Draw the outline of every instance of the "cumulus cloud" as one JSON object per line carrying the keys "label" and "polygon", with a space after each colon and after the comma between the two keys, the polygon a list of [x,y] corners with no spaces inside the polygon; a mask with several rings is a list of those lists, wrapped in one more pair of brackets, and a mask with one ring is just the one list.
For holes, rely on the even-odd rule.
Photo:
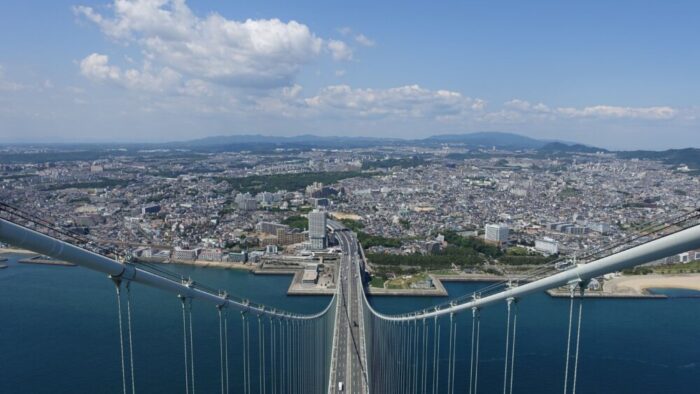
{"label": "cumulus cloud", "polygon": [[602,119],[619,118],[653,120],[663,120],[675,118],[679,113],[677,109],[666,106],[638,107],[631,107],[600,105],[588,106],[580,108],[572,107],[558,107],[552,108],[542,103],[533,104],[525,100],[518,99],[514,99],[504,103],[505,113],[511,118],[521,118],[527,115],[549,115],[553,118],[585,118]]}
{"label": "cumulus cloud", "polygon": [[678,110],[667,106],[641,107],[627,107],[599,105],[580,108],[567,107],[557,108],[558,113],[565,116],[575,118],[627,118],[653,120],[662,120],[674,118],[678,114]]}
{"label": "cumulus cloud", "polygon": [[344,42],[339,40],[328,40],[327,46],[332,55],[333,59],[337,61],[345,61],[352,60],[353,56],[353,52],[351,48]]}
{"label": "cumulus cloud", "polygon": [[118,67],[109,64],[109,56],[101,54],[94,53],[84,58],[80,63],[80,70],[82,75],[95,82],[110,82],[131,89],[158,92],[162,92],[179,87],[181,80],[181,75],[169,68],[161,68],[157,70],[153,70],[149,62],[140,70],[132,68],[123,71]]}
{"label": "cumulus cloud", "polygon": [[[148,61],[192,77],[218,83],[240,86],[272,87],[289,85],[302,66],[311,61],[322,52],[324,41],[311,32],[306,25],[294,21],[284,22],[277,19],[248,19],[244,21],[229,20],[216,13],[203,17],[196,16],[183,0],[115,0],[111,6],[112,16],[106,16],[87,6],[74,6],[74,12],[99,26],[105,35],[118,42],[138,45]],[[352,54],[335,41],[329,41],[328,46],[335,58],[346,58]]]}
{"label": "cumulus cloud", "polygon": [[307,98],[304,101],[308,108],[327,113],[337,113],[368,117],[383,117],[392,116],[397,117],[443,119],[462,115],[468,112],[480,110],[485,103],[481,100],[464,97],[461,93],[445,90],[431,90],[422,88],[417,85],[410,85],[386,89],[354,89],[347,85],[335,85],[326,87],[320,90],[317,95]]}
{"label": "cumulus cloud", "polygon": [[355,37],[355,41],[362,46],[371,47],[375,45],[375,41],[369,38],[363,34],[357,34]]}
{"label": "cumulus cloud", "polygon": [[542,115],[550,114],[552,112],[550,108],[546,105],[542,103],[533,104],[528,101],[519,99],[513,99],[503,104],[505,109],[503,112],[507,118],[514,119],[518,117],[522,114],[529,113],[529,114]]}
{"label": "cumulus cloud", "polygon": [[119,80],[121,76],[121,72],[117,67],[109,65],[109,56],[96,53],[93,53],[83,59],[80,63],[80,69],[82,74],[88,78],[95,81],[111,80],[114,81]]}

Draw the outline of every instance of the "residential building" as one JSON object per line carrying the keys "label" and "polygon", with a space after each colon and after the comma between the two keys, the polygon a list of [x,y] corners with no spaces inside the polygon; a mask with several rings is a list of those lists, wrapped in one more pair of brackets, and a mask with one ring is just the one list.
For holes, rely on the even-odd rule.
{"label": "residential building", "polygon": [[509,229],[507,226],[499,224],[486,224],[485,229],[485,234],[484,239],[487,241],[494,242],[500,244],[504,244],[508,242]]}

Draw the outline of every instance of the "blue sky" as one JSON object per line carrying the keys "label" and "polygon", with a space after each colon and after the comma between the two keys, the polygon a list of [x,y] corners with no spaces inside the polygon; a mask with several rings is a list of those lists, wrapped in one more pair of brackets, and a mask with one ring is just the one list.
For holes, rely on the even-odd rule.
{"label": "blue sky", "polygon": [[435,4],[413,2],[199,1],[168,0],[38,1],[0,2],[0,142],[137,141],[183,140],[212,135],[254,133],[273,135],[365,135],[416,138],[434,134],[485,131],[510,131],[538,138],[560,139],[619,149],[700,146],[700,30],[698,2],[628,1],[452,1]]}

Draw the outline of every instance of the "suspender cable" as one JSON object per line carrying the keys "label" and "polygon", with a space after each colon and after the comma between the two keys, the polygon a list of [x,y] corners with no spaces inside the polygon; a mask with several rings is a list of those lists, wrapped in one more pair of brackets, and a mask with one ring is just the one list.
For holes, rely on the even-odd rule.
{"label": "suspender cable", "polygon": [[399,366],[398,375],[399,377],[397,387],[402,393],[405,392],[405,388],[404,384],[405,382],[404,375],[406,360],[406,348],[405,343],[406,337],[405,322],[399,322],[399,347],[398,351],[399,357]]}
{"label": "suspender cable", "polygon": [[242,348],[243,368],[243,383],[244,393],[247,394],[249,393],[248,388],[247,378],[248,374],[247,372],[248,368],[247,357],[246,358],[247,350],[246,327],[246,311],[241,311],[242,340],[243,344]]}
{"label": "suspender cable", "polygon": [[271,392],[274,394],[276,393],[276,368],[277,370],[275,358],[276,354],[275,345],[275,328],[274,321],[271,316],[269,320],[270,326],[270,342],[269,346],[270,350],[270,362],[271,382],[270,380]]}
{"label": "suspender cable", "polygon": [[569,321],[568,326],[566,356],[564,376],[564,394],[568,393],[568,380],[569,372],[570,356],[571,340],[573,321],[573,314],[574,298],[576,286],[574,283],[570,287]]}
{"label": "suspender cable", "polygon": [[477,325],[476,332],[476,347],[474,365],[474,394],[477,394],[478,390],[478,377],[479,361],[480,339],[480,312],[477,307],[476,317],[476,321]]}
{"label": "suspender cable", "polygon": [[263,323],[261,320],[261,315],[258,315],[259,337],[259,348],[261,358],[260,365],[260,377],[261,393],[264,394],[266,393],[265,374],[266,367],[265,362],[266,364],[265,355],[265,328]]}
{"label": "suspender cable", "polygon": [[434,319],[433,345],[433,369],[432,386],[432,390],[433,394],[438,394],[439,376],[439,365],[440,331],[440,327],[437,315]]}
{"label": "suspender cable", "polygon": [[135,394],[135,385],[134,362],[133,350],[132,331],[131,306],[130,281],[127,281],[125,286],[127,291],[127,323],[129,344],[130,364],[131,380],[132,394]]}
{"label": "suspender cable", "polygon": [[447,392],[452,394],[452,361],[454,345],[453,340],[453,332],[454,328],[453,324],[454,318],[454,314],[450,313],[449,329],[448,350],[448,367],[447,376],[448,380],[447,381]]}
{"label": "suspender cable", "polygon": [[222,394],[226,393],[225,392],[225,387],[224,364],[224,353],[223,326],[222,309],[222,305],[216,305],[217,310],[219,326],[219,336],[220,358],[220,380],[221,390]]}
{"label": "suspender cable", "polygon": [[470,360],[469,383],[469,394],[473,394],[473,380],[474,366],[475,342],[476,320],[476,316],[478,309],[476,308],[472,308],[472,322],[471,335],[470,356]]}
{"label": "suspender cable", "polygon": [[186,393],[189,394],[189,367],[188,350],[187,329],[186,306],[186,297],[179,295],[178,297],[180,298],[182,306],[183,335],[183,342],[185,373],[185,377]]}
{"label": "suspender cable", "polygon": [[418,392],[418,361],[419,348],[418,335],[419,331],[418,324],[418,320],[414,320],[414,358],[413,362],[414,366],[413,381],[413,392]]}
{"label": "suspender cable", "polygon": [[120,289],[121,281],[115,278],[112,278],[115,284],[116,291],[116,295],[118,310],[118,323],[119,329],[120,351],[121,360],[122,378],[122,383],[123,393],[126,394],[126,373],[125,362],[123,334],[122,312],[121,299],[121,293]]}
{"label": "suspender cable", "polygon": [[426,319],[424,317],[423,322],[423,339],[422,362],[422,375],[421,384],[422,388],[421,392],[426,394],[427,390],[427,364],[428,342],[428,328]]}
{"label": "suspender cable", "polygon": [[506,336],[505,349],[504,366],[503,389],[503,394],[507,394],[507,385],[508,371],[509,357],[508,357],[510,349],[510,336],[511,316],[511,312],[512,298],[507,298],[507,325]]}
{"label": "suspender cable", "polygon": [[513,392],[514,370],[515,353],[516,337],[517,322],[518,314],[518,310],[517,299],[513,299],[514,307],[513,325],[512,340],[511,360],[510,373],[510,388],[509,393],[512,394]]}
{"label": "suspender cable", "polygon": [[192,393],[195,394],[195,377],[194,354],[193,339],[192,306],[192,300],[190,297],[188,304],[188,311],[190,342],[190,361],[191,373]]}
{"label": "suspender cable", "polygon": [[282,393],[285,385],[286,380],[286,376],[285,359],[286,361],[285,352],[286,347],[285,334],[285,330],[282,323],[286,321],[280,318],[279,323],[279,356],[280,372],[279,383],[280,393]]}
{"label": "suspender cable", "polygon": [[228,358],[229,354],[228,347],[228,309],[224,311],[224,357],[225,379],[225,389],[226,393],[229,393],[229,363]]}
{"label": "suspender cable", "polygon": [[580,295],[578,316],[577,333],[576,345],[575,356],[574,368],[573,381],[572,394],[575,394],[576,392],[577,372],[579,359],[580,341],[581,326],[582,320],[582,313],[583,299],[584,293],[587,283],[583,282],[579,284],[580,290]]}
{"label": "suspender cable", "polygon": [[245,333],[246,347],[245,351],[246,365],[246,382],[247,388],[246,386],[247,393],[252,393],[251,384],[251,373],[250,350],[251,345],[250,340],[250,321],[247,317],[245,320]]}
{"label": "suspender cable", "polygon": [[293,347],[293,322],[288,320],[287,325],[287,358],[288,384],[288,389],[293,392],[296,392],[294,384],[294,374],[293,353],[292,351]]}
{"label": "suspender cable", "polygon": [[451,381],[452,383],[450,391],[451,394],[454,393],[455,383],[455,372],[456,354],[457,348],[456,350],[457,343],[456,338],[457,340],[457,323],[455,320],[454,324],[453,343],[453,354],[452,358],[451,375]]}

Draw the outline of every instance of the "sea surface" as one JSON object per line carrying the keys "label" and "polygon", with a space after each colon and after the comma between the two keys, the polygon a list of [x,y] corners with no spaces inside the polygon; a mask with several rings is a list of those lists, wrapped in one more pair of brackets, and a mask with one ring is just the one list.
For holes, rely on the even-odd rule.
{"label": "sea surface", "polygon": [[[121,393],[121,376],[115,290],[111,281],[103,275],[82,268],[18,264],[16,256],[10,256],[7,269],[0,270],[0,393]],[[585,299],[577,393],[658,393],[695,394],[700,392],[700,300],[698,292],[656,289],[654,293],[667,294],[669,299],[627,300]],[[178,393],[184,391],[181,307],[175,296],[134,284],[132,288],[136,379],[138,393]],[[562,393],[569,303],[567,299],[554,299],[542,292],[519,301],[514,393]],[[315,312],[324,309],[330,297],[286,297],[291,276],[256,276],[247,272],[168,265],[169,270],[191,277],[197,281],[265,304],[298,312]],[[219,391],[218,321],[215,306],[195,302],[193,311],[197,393],[215,393]],[[502,391],[506,309],[504,305],[487,308],[482,313],[482,336],[479,393],[497,393]],[[465,393],[467,385],[471,313],[457,314],[458,335],[456,393]],[[447,301],[445,297],[376,297],[370,302],[381,311],[389,313],[405,312]],[[231,316],[231,367],[236,371],[242,364],[239,348],[240,317]],[[478,283],[445,283],[451,297],[457,297],[484,285]],[[233,380],[233,392],[241,392],[238,382]]]}

